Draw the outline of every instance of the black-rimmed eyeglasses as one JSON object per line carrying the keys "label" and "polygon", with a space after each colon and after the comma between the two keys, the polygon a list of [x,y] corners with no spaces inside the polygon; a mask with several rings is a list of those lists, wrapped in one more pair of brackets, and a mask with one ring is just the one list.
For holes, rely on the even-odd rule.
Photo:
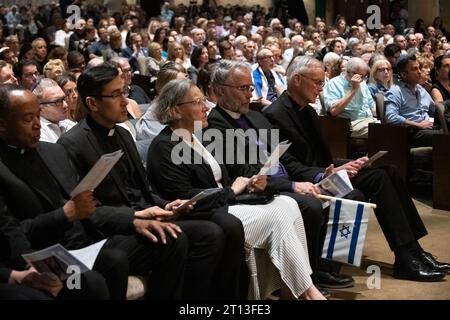
{"label": "black-rimmed eyeglasses", "polygon": [[64,98],[56,99],[58,100],[48,101],[40,102],[40,105],[45,105],[50,106],[59,107],[63,106],[64,102],[66,99],[66,97],[62,97]]}

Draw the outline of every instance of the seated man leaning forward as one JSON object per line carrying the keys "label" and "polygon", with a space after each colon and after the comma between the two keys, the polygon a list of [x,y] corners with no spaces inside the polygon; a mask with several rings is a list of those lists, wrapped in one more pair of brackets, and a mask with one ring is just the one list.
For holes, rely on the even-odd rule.
{"label": "seated man leaning forward", "polygon": [[366,80],[369,70],[368,65],[360,58],[354,57],[349,60],[346,66],[346,70],[340,75],[330,80],[324,87],[324,100],[326,110],[333,116],[338,116],[351,119],[352,136],[354,138],[368,138],[368,124],[377,121],[372,114],[372,110],[375,105],[367,85]]}

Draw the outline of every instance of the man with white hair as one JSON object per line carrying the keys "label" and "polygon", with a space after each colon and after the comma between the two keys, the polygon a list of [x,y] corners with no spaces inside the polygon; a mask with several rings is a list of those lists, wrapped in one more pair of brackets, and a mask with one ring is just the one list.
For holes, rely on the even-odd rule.
{"label": "man with white hair", "polygon": [[40,115],[41,129],[40,141],[43,141],[52,143],[56,143],[63,133],[64,133],[73,127],[76,123],[68,119],[68,106],[66,102],[66,96],[63,91],[55,81],[48,78],[44,78],[37,85],[33,92],[38,98],[41,111]]}
{"label": "man with white hair", "polygon": [[202,45],[206,39],[206,34],[204,30],[200,28],[195,28],[191,30],[191,35],[193,42],[193,46],[196,47]]}
{"label": "man with white hair", "polygon": [[360,57],[362,54],[363,45],[361,41],[359,39],[355,38],[350,38],[348,42],[347,46],[349,50],[346,55],[352,57]]}
{"label": "man with white hair", "polygon": [[243,21],[248,31],[250,31],[250,34],[254,35],[257,31],[257,26],[253,25],[252,22],[253,18],[253,14],[250,12],[246,14],[245,14],[243,18]]}
{"label": "man with white hair", "polygon": [[244,47],[248,40],[246,36],[242,35],[238,36],[234,39],[233,45],[235,49],[235,50],[239,50],[243,51],[244,49]]}
{"label": "man with white hair", "polygon": [[366,79],[369,72],[369,66],[360,58],[354,57],[349,60],[346,66],[346,71],[342,74],[330,80],[324,87],[324,97],[325,109],[333,116],[339,116],[351,119],[352,128],[352,132],[351,136],[355,138],[368,138],[368,124],[377,121],[372,114],[372,109],[376,105],[367,86]]}
{"label": "man with white hair", "polygon": [[252,72],[252,81],[255,88],[253,94],[252,101],[260,103],[263,109],[278,98],[286,88],[286,82],[283,75],[277,73],[274,69],[274,60],[272,51],[267,48],[263,48],[257,53],[256,58],[258,65]]}
{"label": "man with white hair", "polygon": [[324,56],[323,61],[325,68],[326,72],[326,76],[325,80],[328,81],[329,79],[330,73],[333,66],[334,64],[338,62],[341,57],[337,53],[333,52],[329,52]]}
{"label": "man with white hair", "polygon": [[304,45],[304,38],[300,35],[296,35],[291,38],[291,47],[285,50],[283,54],[283,65],[282,65],[284,69],[288,69],[287,68],[290,62],[294,56],[294,52],[302,50]]}
{"label": "man with white hair", "polygon": [[354,199],[360,200],[366,198],[377,204],[375,214],[388,244],[395,256],[395,261],[393,267],[393,274],[395,278],[417,281],[436,281],[444,278],[450,267],[449,263],[441,263],[435,260],[433,256],[422,248],[418,241],[428,233],[401,177],[396,169],[392,167],[386,167],[382,169],[367,169],[361,170],[363,165],[368,161],[367,157],[351,161],[336,169],[333,164],[330,151],[324,138],[320,133],[319,117],[309,104],[315,101],[317,95],[321,92],[325,77],[324,66],[320,61],[308,56],[295,58],[287,71],[288,88],[278,100],[263,112],[279,131],[281,140],[288,140],[292,142],[289,151],[289,155],[294,157],[303,164],[318,167],[323,167],[324,177],[338,170],[346,170],[350,177],[355,190],[349,195]]}

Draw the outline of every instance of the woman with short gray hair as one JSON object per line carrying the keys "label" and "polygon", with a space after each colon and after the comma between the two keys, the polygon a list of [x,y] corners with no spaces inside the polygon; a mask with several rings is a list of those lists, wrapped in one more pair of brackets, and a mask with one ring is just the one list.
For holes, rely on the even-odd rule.
{"label": "woman with short gray hair", "polygon": [[[153,141],[148,152],[147,163],[149,181],[165,199],[191,198],[208,188],[219,188],[218,192],[203,200],[198,201],[194,210],[194,215],[202,211],[214,212],[211,221],[216,222],[217,216],[228,217],[233,216],[241,220],[245,233],[245,254],[250,276],[249,299],[266,299],[276,290],[281,289],[282,298],[326,299],[312,283],[305,230],[302,216],[297,203],[294,199],[283,195],[255,204],[239,204],[237,196],[265,190],[267,183],[267,176],[254,176],[250,178],[240,176],[233,180],[228,172],[226,164],[219,163],[219,154],[216,148],[216,159],[203,144],[203,140],[199,140],[195,134],[208,126],[206,98],[197,86],[188,80],[173,80],[165,86],[156,102],[157,118],[168,125]],[[218,85],[225,85],[222,70],[246,65],[232,63],[221,63],[215,71],[214,82]],[[254,168],[242,164],[242,172],[251,172]],[[212,131],[206,131],[204,137],[211,137]],[[221,139],[215,135],[217,141]]]}

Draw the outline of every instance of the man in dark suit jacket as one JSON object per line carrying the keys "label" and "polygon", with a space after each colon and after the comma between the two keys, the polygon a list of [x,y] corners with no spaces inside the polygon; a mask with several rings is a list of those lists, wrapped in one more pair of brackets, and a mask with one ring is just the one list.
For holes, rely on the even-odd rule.
{"label": "man in dark suit jacket", "polygon": [[417,240],[428,233],[407,191],[406,186],[396,170],[390,167],[385,169],[362,169],[367,157],[348,162],[341,167],[335,168],[332,163],[331,154],[327,146],[326,141],[320,132],[318,116],[309,104],[313,102],[321,91],[324,83],[324,68],[322,62],[310,57],[298,57],[291,64],[287,71],[288,89],[280,98],[265,110],[264,114],[280,132],[281,139],[288,139],[292,144],[289,150],[290,154],[306,165],[322,166],[324,176],[341,169],[346,169],[354,187],[362,192],[366,198],[377,204],[375,212],[377,218],[391,249],[395,253],[394,277],[422,281],[434,281],[442,278],[450,268],[449,264],[439,262],[421,248]]}
{"label": "man in dark suit jacket", "polygon": [[[220,143],[225,147],[236,140],[226,134],[230,128],[239,138],[234,149],[236,154],[233,160],[235,164],[227,163],[227,167],[234,178],[243,174],[237,158],[245,154],[245,164],[251,164],[254,169],[247,177],[257,173],[266,159],[260,159],[260,156],[276,146],[272,142],[277,144],[281,141],[272,136],[272,126],[263,115],[255,111],[249,110],[249,103],[251,96],[252,83],[251,78],[251,69],[247,64],[229,61],[222,61],[214,72],[212,78],[212,83],[218,95],[218,102],[216,107],[212,109],[208,117],[208,129],[219,129],[226,141]],[[289,196],[296,200],[303,216],[307,238],[311,266],[314,272],[313,281],[323,287],[344,288],[353,285],[353,279],[347,276],[326,272],[318,272],[318,263],[326,232],[326,226],[321,201],[312,196],[321,192],[312,182],[322,172],[322,168],[318,168],[306,166],[290,155],[282,155],[277,173],[268,178],[268,188]],[[249,154],[255,151],[254,146],[258,146],[262,150],[257,150],[257,163],[254,163],[255,154]],[[334,268],[327,268],[329,272]],[[225,156],[226,149],[222,152]],[[278,141],[273,141],[272,137]],[[239,141],[243,142],[242,146]]]}
{"label": "man in dark suit jacket", "polygon": [[[91,191],[85,191],[70,199],[69,193],[77,185],[77,176],[63,147],[57,144],[39,143],[40,128],[38,99],[31,92],[15,85],[7,85],[0,88],[0,158],[12,173],[1,171],[0,177],[9,209],[21,223],[34,249],[40,249],[59,242],[68,249],[78,249],[108,237],[97,258],[93,268],[101,273],[106,279],[112,299],[124,299],[126,295],[128,274],[145,275],[152,271],[149,285],[148,298],[163,299],[180,298],[184,271],[184,263],[187,253],[187,241],[177,226],[150,220],[142,220],[135,217],[134,211],[128,208],[96,207]],[[154,243],[156,238],[152,232],[168,244]],[[151,241],[146,240],[143,236],[148,237]],[[172,236],[167,237],[165,232]]]}
{"label": "man in dark suit jacket", "polygon": [[[39,273],[33,268],[28,268],[25,261],[21,255],[32,251],[31,245],[22,230],[20,225],[17,220],[12,217],[6,204],[3,188],[0,188],[0,300],[48,300],[53,298],[60,299],[107,299],[109,296],[108,288],[104,279],[100,274],[95,271],[89,271],[81,275],[81,282],[79,290],[70,290],[65,286],[66,282],[62,282],[56,275],[50,275],[46,273]],[[0,161],[0,172],[4,174],[14,175]]]}
{"label": "man in dark suit jacket", "polygon": [[[81,175],[85,175],[101,155],[121,149],[125,153],[102,183],[96,189],[94,194],[104,205],[123,206],[140,210],[140,215],[145,218],[154,217],[161,220],[172,220],[177,219],[175,223],[181,226],[189,240],[190,258],[187,267],[189,271],[185,277],[185,298],[239,298],[239,271],[243,258],[244,235],[242,225],[229,215],[222,215],[226,225],[230,227],[231,236],[227,234],[215,223],[205,220],[177,220],[179,214],[183,216],[187,212],[178,212],[175,208],[187,200],[165,201],[152,191],[146,178],[145,170],[130,134],[125,130],[115,124],[127,120],[126,108],[127,100],[124,94],[124,82],[115,67],[106,64],[89,69],[78,78],[78,90],[84,105],[90,110],[87,118],[81,121],[57,142],[64,146]],[[233,246],[229,246],[228,241],[233,241]],[[212,290],[212,294],[208,296],[208,290]]]}

